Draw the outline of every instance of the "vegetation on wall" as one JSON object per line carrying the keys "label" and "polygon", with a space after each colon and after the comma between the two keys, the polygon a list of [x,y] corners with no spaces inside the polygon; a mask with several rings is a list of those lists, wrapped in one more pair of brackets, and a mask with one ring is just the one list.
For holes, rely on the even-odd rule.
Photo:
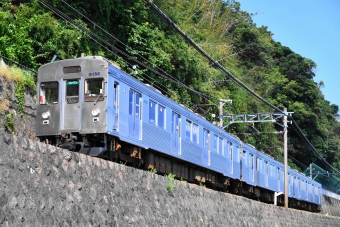
{"label": "vegetation on wall", "polygon": [[[36,0],[18,1],[0,0],[0,54],[36,70],[40,65],[50,62],[55,54],[60,59],[78,57],[82,53],[89,55],[102,55],[117,62],[123,70],[133,74],[131,66],[138,60],[155,69],[162,69],[162,74],[180,81],[195,90],[219,99],[233,99],[233,104],[224,106],[224,113],[262,113],[275,112],[272,108],[252,96],[220,71],[212,66],[190,46],[164,21],[155,14],[143,0],[108,0],[72,1],[71,6],[78,10],[82,15],[73,10],[62,0],[52,0],[46,1],[83,25],[90,31],[98,35],[117,48],[129,53],[130,57],[126,58],[106,44],[102,46],[90,39],[87,32],[80,31],[45,8]],[[240,10],[241,4],[232,0],[223,1],[219,0],[176,1],[154,0],[153,2],[202,48],[246,85],[274,105],[282,109],[286,107],[289,111],[294,112],[293,117],[303,132],[322,156],[336,168],[340,170],[340,146],[338,114],[339,107],[326,101],[319,87],[323,84],[314,81],[316,63],[311,59],[305,58],[274,40],[271,32],[264,26],[258,28],[252,20],[252,15]],[[195,111],[205,115],[210,121],[219,121],[210,114],[218,115],[218,108],[213,106],[205,109],[198,108],[197,104],[218,104],[217,100],[211,99],[188,90],[153,72],[138,65],[137,78],[145,83],[151,84],[176,101],[187,105]],[[269,123],[237,124],[229,126],[227,131],[282,161],[282,134],[276,133],[283,130],[279,125]],[[320,160],[301,139],[293,127],[288,128],[290,165],[302,170],[312,162],[324,166]],[[94,23],[102,27],[105,31],[98,28]]]}

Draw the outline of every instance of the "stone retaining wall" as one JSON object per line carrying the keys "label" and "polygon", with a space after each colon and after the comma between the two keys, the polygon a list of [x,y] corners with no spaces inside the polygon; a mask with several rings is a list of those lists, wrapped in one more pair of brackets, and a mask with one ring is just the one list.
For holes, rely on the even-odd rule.
{"label": "stone retaining wall", "polygon": [[320,214],[316,214],[279,207],[216,191],[179,181],[175,181],[176,187],[172,194],[167,191],[168,178],[122,165],[64,150],[30,140],[2,133],[0,139],[0,226],[241,226],[273,226],[278,227],[282,226],[311,227],[340,226],[340,219]]}

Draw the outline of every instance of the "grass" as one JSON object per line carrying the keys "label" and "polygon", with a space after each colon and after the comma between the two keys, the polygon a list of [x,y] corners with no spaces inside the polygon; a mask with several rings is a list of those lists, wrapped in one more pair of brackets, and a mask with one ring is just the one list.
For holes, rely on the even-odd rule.
{"label": "grass", "polygon": [[169,175],[163,175],[168,178],[167,187],[168,192],[171,193],[175,190],[176,186],[174,182],[174,179],[176,175],[175,175],[171,173],[167,174]]}
{"label": "grass", "polygon": [[[20,68],[9,66],[0,66],[0,75],[4,80],[5,85],[6,85],[11,82],[15,82],[15,94],[18,100],[18,110],[20,114],[20,116],[23,116],[24,112],[24,94],[26,87],[28,87],[33,88],[36,92],[36,85],[34,77],[32,73],[27,71],[21,70]],[[0,111],[1,113],[5,113],[9,108],[10,102],[3,98],[1,99],[0,100]]]}
{"label": "grass", "polygon": [[156,168],[152,168],[154,169],[150,169],[149,172],[154,174],[158,173],[157,172]]}

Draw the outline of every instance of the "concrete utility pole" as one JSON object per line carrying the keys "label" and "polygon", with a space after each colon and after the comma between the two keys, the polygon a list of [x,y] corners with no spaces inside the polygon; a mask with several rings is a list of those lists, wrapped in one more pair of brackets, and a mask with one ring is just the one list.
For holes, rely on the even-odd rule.
{"label": "concrete utility pole", "polygon": [[284,207],[287,208],[288,208],[288,171],[288,156],[287,152],[288,148],[287,137],[287,129],[288,131],[287,122],[287,117],[288,113],[287,112],[287,108],[284,108],[284,112],[285,114],[283,119],[284,127]]}

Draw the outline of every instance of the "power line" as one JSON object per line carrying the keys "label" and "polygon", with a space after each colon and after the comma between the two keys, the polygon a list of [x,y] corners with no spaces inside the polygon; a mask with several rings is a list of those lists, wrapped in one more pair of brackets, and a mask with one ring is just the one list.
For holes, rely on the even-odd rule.
{"label": "power line", "polygon": [[0,54],[0,57],[6,59],[6,60],[11,62],[17,65],[21,68],[23,68],[32,72],[36,73],[38,72],[30,68],[28,68],[28,67],[21,64],[20,63],[10,59]]}

